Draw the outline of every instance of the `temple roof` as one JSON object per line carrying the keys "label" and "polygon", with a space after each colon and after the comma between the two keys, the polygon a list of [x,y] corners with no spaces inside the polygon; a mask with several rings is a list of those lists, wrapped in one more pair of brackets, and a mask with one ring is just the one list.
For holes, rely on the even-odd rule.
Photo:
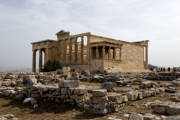
{"label": "temple roof", "polygon": [[71,33],[69,31],[61,30],[60,31],[55,34],[57,35],[61,35],[69,33],[67,34]]}
{"label": "temple roof", "polygon": [[45,39],[47,40],[36,41],[38,42],[32,42],[31,44],[43,43],[48,42],[54,42],[56,40]]}

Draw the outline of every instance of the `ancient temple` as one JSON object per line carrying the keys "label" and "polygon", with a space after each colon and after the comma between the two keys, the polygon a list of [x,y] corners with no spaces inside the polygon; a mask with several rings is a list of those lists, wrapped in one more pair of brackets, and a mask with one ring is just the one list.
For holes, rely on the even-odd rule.
{"label": "ancient temple", "polygon": [[[45,40],[31,43],[32,45],[33,56],[32,65],[32,71],[36,73],[36,52],[39,51],[39,71],[40,73],[42,69],[44,64],[48,61],[55,61],[53,60],[59,61],[62,65],[63,66],[69,66],[74,69],[88,71],[93,72],[100,71],[109,70],[112,72],[137,72],[144,71],[148,69],[148,40],[141,41],[135,42],[129,42],[110,38],[96,35],[90,33],[90,32],[74,35],[70,35],[70,32],[67,32],[63,30],[62,30],[56,34],[57,36],[57,40]],[[43,53],[44,57],[41,57]]]}

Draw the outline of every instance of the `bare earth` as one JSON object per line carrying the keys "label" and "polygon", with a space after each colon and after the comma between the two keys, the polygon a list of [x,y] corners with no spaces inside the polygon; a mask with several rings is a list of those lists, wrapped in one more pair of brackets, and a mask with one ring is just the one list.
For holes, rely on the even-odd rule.
{"label": "bare earth", "polygon": [[109,117],[118,118],[123,120],[127,120],[122,116],[126,113],[135,112],[141,112],[145,113],[152,112],[148,109],[143,107],[142,105],[147,102],[151,102],[157,100],[165,101],[169,101],[167,93],[165,93],[155,97],[145,98],[145,99],[133,102],[130,103],[132,104],[126,105],[127,106],[121,108],[121,110],[117,113],[110,114],[106,116],[98,116],[86,113],[81,112],[78,108],[76,108],[73,106],[62,104],[56,104],[52,103],[40,104],[38,108],[36,110],[31,107],[32,106],[23,105],[22,102],[16,102],[9,99],[1,98],[0,99],[0,115],[9,114],[13,114],[21,120],[69,120],[73,119],[90,120],[108,120]]}

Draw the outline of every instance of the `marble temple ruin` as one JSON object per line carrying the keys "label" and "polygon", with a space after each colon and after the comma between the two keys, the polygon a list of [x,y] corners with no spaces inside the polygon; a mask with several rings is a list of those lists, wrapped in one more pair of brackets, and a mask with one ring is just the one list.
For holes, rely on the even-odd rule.
{"label": "marble temple ruin", "polygon": [[74,35],[70,35],[70,32],[67,32],[63,30],[62,30],[56,34],[57,36],[57,40],[44,40],[31,43],[32,45],[33,58],[32,61],[32,71],[36,73],[36,54],[39,50],[39,72],[41,72],[44,64],[48,61],[55,61],[53,60],[59,61],[62,65],[63,66],[69,66],[74,69],[88,71],[92,72],[99,71],[111,70],[111,72],[121,72],[146,71],[148,68],[148,40],[141,41],[135,42],[129,42],[110,38],[96,35],[90,33],[90,32]]}

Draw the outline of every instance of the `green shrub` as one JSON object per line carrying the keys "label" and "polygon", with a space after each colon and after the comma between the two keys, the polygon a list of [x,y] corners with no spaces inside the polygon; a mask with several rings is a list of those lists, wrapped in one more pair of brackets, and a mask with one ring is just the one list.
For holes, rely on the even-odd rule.
{"label": "green shrub", "polygon": [[44,67],[42,71],[45,72],[56,71],[58,69],[62,69],[62,67],[59,61],[48,61],[44,66]]}

